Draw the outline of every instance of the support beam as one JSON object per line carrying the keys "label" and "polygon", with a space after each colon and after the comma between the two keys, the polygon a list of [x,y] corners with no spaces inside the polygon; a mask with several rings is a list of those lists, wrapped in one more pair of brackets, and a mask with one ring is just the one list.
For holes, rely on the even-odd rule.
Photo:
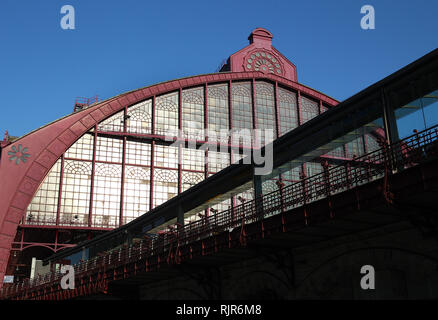
{"label": "support beam", "polygon": [[388,144],[392,144],[397,142],[401,139],[399,139],[397,123],[394,110],[392,107],[387,104],[387,98],[386,93],[384,88],[382,88],[381,91],[381,101],[383,109],[383,117],[384,123],[387,142]]}

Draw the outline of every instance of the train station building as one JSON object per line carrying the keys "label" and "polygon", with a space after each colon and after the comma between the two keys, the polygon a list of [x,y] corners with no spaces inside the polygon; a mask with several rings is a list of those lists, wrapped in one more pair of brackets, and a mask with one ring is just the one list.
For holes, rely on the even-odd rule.
{"label": "train station building", "polygon": [[[340,102],[299,82],[297,67],[273,46],[273,35],[265,29],[257,28],[248,36],[249,44],[230,56],[218,72],[173,80],[134,90],[103,101],[96,99],[77,100],[72,113],[14,140],[6,134],[1,144],[0,175],[0,272],[1,286],[12,288],[25,282],[29,290],[29,282],[50,271],[55,275],[60,264],[79,264],[113,254],[129,254],[128,264],[137,272],[140,268],[130,255],[133,249],[147,274],[156,263],[181,264],[196,257],[197,252],[203,257],[239,246],[246,251],[235,256],[258,259],[248,247],[250,243],[264,251],[271,246],[282,252],[287,248],[310,257],[311,253],[300,248],[310,246],[317,251],[343,237],[359,237],[365,244],[372,235],[373,228],[379,229],[379,237],[395,225],[411,221],[413,230],[402,242],[417,238],[416,232],[425,228],[433,234],[434,218],[428,213],[436,204],[433,197],[436,175],[430,173],[418,187],[418,167],[429,173],[436,167],[437,112],[438,55],[435,51],[345,101]],[[408,248],[396,248],[398,261],[416,262],[416,255],[426,259],[424,269],[432,283],[438,279],[430,269],[438,251],[426,235],[427,253],[413,250],[407,259],[397,251]],[[319,288],[315,283],[306,282],[299,293],[290,293],[287,297],[317,297]],[[407,287],[412,265],[408,271],[385,271],[389,279],[395,277]],[[335,296],[362,297],[362,293],[344,283]],[[386,243],[375,244],[378,260],[382,262],[381,250],[389,250],[398,236],[390,236]],[[318,269],[315,261],[310,274],[320,279],[331,272],[330,263]],[[411,210],[398,200],[409,190],[417,197],[410,199]],[[421,296],[418,291],[401,289],[391,296]],[[272,162],[268,172],[260,176],[255,170],[266,164],[272,155]],[[359,264],[374,256],[368,252],[351,259]],[[263,153],[263,165],[250,158],[256,151]],[[41,293],[45,298],[60,298],[53,291]],[[426,290],[431,297],[438,295],[438,286]],[[348,265],[348,261],[334,260],[333,266]],[[423,119],[424,127],[418,127],[412,119]],[[360,245],[351,244],[354,254],[360,251]],[[147,245],[154,262],[144,255]],[[218,265],[227,259],[219,257],[212,263]],[[288,234],[288,238],[275,238],[276,233]],[[193,249],[192,242],[200,244],[199,252]],[[269,282],[266,274],[257,281]],[[270,296],[278,298],[284,293],[277,293]],[[244,294],[227,298],[249,297]],[[282,261],[290,255],[281,253]],[[405,217],[416,214],[417,220]],[[232,263],[243,263],[235,257]],[[206,298],[222,298],[214,295]]]}

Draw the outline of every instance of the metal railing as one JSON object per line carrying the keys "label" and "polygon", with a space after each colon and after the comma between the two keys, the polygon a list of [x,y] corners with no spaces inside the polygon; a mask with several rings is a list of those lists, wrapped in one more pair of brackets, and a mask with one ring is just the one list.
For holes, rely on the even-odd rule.
{"label": "metal railing", "polygon": [[36,226],[55,227],[59,228],[66,227],[86,228],[99,229],[114,229],[120,226],[118,221],[94,222],[91,223],[91,227],[88,221],[85,222],[74,218],[75,217],[61,218],[57,219],[56,217],[39,217],[37,213],[33,213],[32,216],[27,215],[27,217],[22,221],[22,225],[27,226]]}
{"label": "metal railing", "polygon": [[[213,235],[262,220],[273,215],[299,207],[376,180],[417,165],[434,157],[438,156],[438,126],[434,126],[389,146],[381,141],[381,148],[372,152],[345,162],[331,168],[325,163],[323,172],[309,177],[305,177],[300,181],[289,185],[235,207],[187,224],[183,226],[177,225],[170,227],[169,231],[156,235],[151,235],[136,243],[118,247],[90,260],[74,265],[75,277],[79,279],[84,274],[90,275],[94,270],[110,269],[146,258],[168,253],[169,260],[172,255],[174,263],[179,263],[181,246],[205,239]],[[57,272],[52,272],[32,280],[27,279],[22,282],[3,288],[0,293],[0,297],[5,298],[17,297],[29,292],[58,283],[63,274]]]}
{"label": "metal railing", "polygon": [[75,100],[74,108],[73,112],[76,112],[87,108],[91,105],[100,101],[101,101],[97,95],[95,96],[90,98],[82,97],[77,97]]}
{"label": "metal railing", "polygon": [[90,98],[82,97],[77,97],[75,100],[75,104],[87,105],[87,106],[97,102],[99,101],[99,99],[97,95],[95,96]]}

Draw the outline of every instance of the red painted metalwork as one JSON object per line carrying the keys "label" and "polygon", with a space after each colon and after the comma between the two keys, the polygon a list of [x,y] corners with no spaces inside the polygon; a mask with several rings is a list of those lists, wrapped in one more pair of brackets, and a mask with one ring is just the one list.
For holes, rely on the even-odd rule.
{"label": "red painted metalwork", "polygon": [[[386,168],[393,167],[408,169],[430,163],[431,159],[437,159],[438,125],[390,146],[383,146],[382,148],[338,166],[330,168],[326,167],[327,171],[307,178],[283,189],[272,192],[263,196],[264,207],[262,212],[256,208],[257,199],[243,203],[234,209],[238,218],[233,220],[229,209],[184,226],[178,226],[149,241],[142,241],[127,247],[106,253],[95,260],[84,262],[74,266],[78,283],[86,284],[89,294],[101,292],[108,284],[108,277],[113,274],[113,278],[122,269],[124,278],[131,276],[132,264],[145,265],[145,272],[158,270],[163,259],[169,264],[179,264],[194,257],[198,253],[192,248],[200,246],[201,255],[211,254],[210,250],[213,246],[215,253],[220,247],[245,246],[250,237],[265,236],[269,233],[268,226],[272,231],[278,227],[274,224],[265,224],[265,219],[281,218],[276,220],[282,233],[297,224],[308,223],[309,215],[305,207],[343,192],[358,191],[352,190],[367,184],[373,184],[374,193],[381,193],[375,185],[386,181]],[[69,299],[68,290],[60,291],[59,284],[61,274],[53,272],[32,281],[28,280],[2,290],[2,298],[13,299],[53,299],[53,292],[60,292],[62,299]],[[349,183],[347,179],[345,165],[351,166]],[[331,178],[331,183],[327,185],[327,177]],[[370,174],[364,174],[364,169],[369,170]],[[285,206],[288,213],[282,211]],[[103,279],[103,285],[98,285],[102,282],[98,279]],[[330,202],[327,209],[331,211]],[[135,269],[135,273],[143,271]],[[75,295],[80,294],[76,290]],[[141,263],[142,258],[145,262]]]}
{"label": "red painted metalwork", "polygon": [[[210,141],[209,140],[208,129],[209,129],[208,122],[208,86],[207,82],[204,86],[204,129],[206,134],[204,134],[206,142]],[[207,179],[209,175],[209,170],[208,161],[206,160],[204,163],[204,178]],[[207,148],[204,152],[205,159],[209,159],[208,158],[208,153],[209,149]],[[205,209],[205,215],[208,216],[209,214],[209,208]]]}
{"label": "red painted metalwork", "polygon": [[[182,131],[183,128],[182,123],[182,113],[183,115],[182,108],[182,88],[179,88],[178,97],[178,138],[181,139],[183,138]],[[182,160],[181,162],[182,156],[182,147],[180,143],[178,146],[178,194],[181,193],[182,187],[182,164],[181,166]]]}
{"label": "red painted metalwork", "polygon": [[96,164],[97,136],[98,138],[97,131],[98,128],[97,123],[94,128],[93,150],[92,167],[92,176],[90,190],[89,214],[88,221],[88,227],[92,227],[93,204],[94,196],[94,184],[95,178],[94,180],[96,169]]}
{"label": "red painted metalwork", "polygon": [[303,122],[303,118],[301,108],[301,91],[298,90],[297,93],[297,119],[298,125],[301,125]]}
{"label": "red painted metalwork", "polygon": [[[122,166],[121,179],[120,200],[119,226],[121,226],[125,223],[123,221],[124,213],[124,208],[125,180],[126,158],[126,153],[127,137],[125,136],[123,137],[122,156]],[[125,106],[124,111],[124,113],[123,130],[125,134],[127,131],[127,124],[128,114],[127,116],[128,111],[127,106]]]}
{"label": "red painted metalwork", "polygon": [[58,201],[57,208],[56,225],[59,225],[60,219],[61,210],[62,192],[63,184],[64,172],[64,168],[65,156],[66,155],[62,154],[61,159],[61,164],[60,181],[59,186]]}
{"label": "red painted metalwork", "polygon": [[150,161],[151,166],[151,170],[150,177],[151,175],[150,192],[150,204],[149,208],[153,208],[153,203],[154,199],[153,195],[154,185],[154,174],[155,168],[154,159],[155,141],[152,141],[151,146],[151,163]]}
{"label": "red painted metalwork", "polygon": [[18,242],[13,242],[12,245],[12,249],[14,250],[18,250],[22,251],[31,247],[44,247],[51,250],[51,251],[56,252],[65,248],[75,247],[77,245],[73,244],[52,243],[27,242],[22,241]]}
{"label": "red painted metalwork", "polygon": [[99,102],[99,99],[97,95],[96,96],[89,98],[81,97],[77,97],[75,100],[74,108],[73,112],[76,112],[82,110],[87,107],[95,103]]}
{"label": "red painted metalwork", "polygon": [[[238,72],[255,70],[255,71],[259,70],[264,73],[269,74],[275,74],[294,81],[297,81],[297,77],[296,66],[292,63],[277,50],[273,47],[272,43],[273,35],[268,30],[261,28],[257,28],[252,32],[248,38],[250,44],[246,47],[231,55],[229,59],[229,69],[233,72]],[[276,71],[280,69],[280,73]]]}
{"label": "red painted metalwork", "polygon": [[[284,86],[294,90],[304,90],[316,99],[323,99],[327,105],[335,105],[337,102],[330,98],[297,83],[271,74],[265,74],[258,72],[245,72],[243,73],[228,73],[200,76],[177,80],[127,93],[106,101],[98,103],[83,111],[70,115],[19,139],[4,148],[6,153],[16,142],[30,146],[31,158],[18,166],[11,162],[4,161],[0,174],[0,178],[8,183],[0,186],[2,197],[0,201],[0,207],[4,213],[0,218],[2,243],[3,249],[0,253],[0,279],[3,275],[9,255],[9,249],[15,235],[17,226],[23,216],[28,205],[40,184],[57,159],[80,137],[91,128],[95,128],[94,137],[98,135],[96,124],[128,106],[158,95],[188,87],[198,86],[210,82],[216,83],[221,82],[230,83],[237,80],[262,79],[279,82]],[[92,228],[92,200],[90,200],[90,211],[88,228]],[[8,184],[8,188],[3,187]]]}
{"label": "red painted metalwork", "polygon": [[[252,128],[254,129],[258,129],[257,122],[257,117],[256,102],[255,85],[255,81],[254,77],[251,81],[251,99],[252,103],[251,107],[252,115]],[[260,147],[257,132],[256,130],[252,135],[252,147],[258,148]]]}
{"label": "red painted metalwork", "polygon": [[278,83],[279,82],[275,81],[274,89],[275,115],[276,133],[275,139],[279,137],[281,133],[280,118],[279,106],[278,91]]}

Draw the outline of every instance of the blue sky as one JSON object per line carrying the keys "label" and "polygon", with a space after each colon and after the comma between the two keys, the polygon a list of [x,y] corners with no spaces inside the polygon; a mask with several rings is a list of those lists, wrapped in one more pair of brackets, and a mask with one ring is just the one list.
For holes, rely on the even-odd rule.
{"label": "blue sky", "polygon": [[[72,112],[74,100],[78,96],[109,98],[121,93],[163,81],[194,75],[214,72],[222,60],[248,44],[247,37],[254,28],[263,27],[273,32],[273,45],[294,63],[298,70],[298,81],[342,101],[354,94],[431,51],[437,47],[438,2],[427,0],[410,1],[369,0],[249,1],[244,0],[198,1],[161,1],[125,0],[121,1],[87,0],[0,0],[0,139],[6,128],[12,136],[20,136]],[[374,5],[376,16],[376,29],[365,31],[360,28],[361,8],[365,4]],[[76,15],[76,30],[64,30],[60,27],[61,7],[68,4],[74,6]]]}

